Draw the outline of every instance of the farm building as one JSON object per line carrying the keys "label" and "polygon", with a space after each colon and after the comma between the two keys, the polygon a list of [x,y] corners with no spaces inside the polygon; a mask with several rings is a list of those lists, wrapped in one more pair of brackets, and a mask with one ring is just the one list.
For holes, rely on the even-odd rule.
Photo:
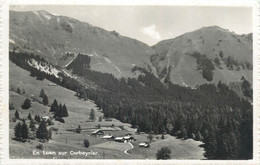
{"label": "farm building", "polygon": [[93,135],[104,135],[104,132],[102,130],[98,129],[94,131],[90,134]]}
{"label": "farm building", "polygon": [[50,117],[49,116],[45,116],[41,118],[45,121],[46,121],[50,119]]}
{"label": "farm building", "polygon": [[114,140],[117,142],[124,142],[124,138],[122,137],[116,137]]}
{"label": "farm building", "polygon": [[116,137],[114,140],[117,142],[125,142],[134,141],[135,139],[131,136],[127,136],[123,137]]}
{"label": "farm building", "polygon": [[130,141],[134,141],[135,139],[131,136],[126,136],[125,135],[124,140],[128,142]]}
{"label": "farm building", "polygon": [[108,139],[109,140],[114,139],[114,136],[112,135],[106,135],[101,138],[103,139]]}
{"label": "farm building", "polygon": [[140,143],[139,146],[140,147],[144,147],[145,148],[149,147],[149,144],[145,142],[144,143]]}

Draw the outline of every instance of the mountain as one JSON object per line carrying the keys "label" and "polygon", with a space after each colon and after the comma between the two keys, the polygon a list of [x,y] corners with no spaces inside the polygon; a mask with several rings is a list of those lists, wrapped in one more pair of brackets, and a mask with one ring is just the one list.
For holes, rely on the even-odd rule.
{"label": "mountain", "polygon": [[196,85],[210,82],[217,83],[220,81],[225,82],[235,82],[244,77],[252,83],[252,34],[244,35],[238,35],[225,29],[215,26],[205,27],[200,29],[180,36],[173,39],[165,40],[162,41],[153,46],[155,53],[151,57],[151,61],[156,70],[158,75],[161,80],[168,79],[174,83],[186,86],[196,86]]}
{"label": "mountain", "polygon": [[53,15],[45,11],[21,12],[10,11],[10,50],[17,49],[38,54],[43,57],[48,61],[55,65],[66,66],[75,59],[78,53],[91,56],[91,68],[94,70],[109,73],[111,73],[117,77],[123,77],[133,76],[131,70],[133,66],[137,65],[150,64],[149,58],[154,50],[147,45],[137,40],[122,36],[115,31],[107,31],[98,27],[93,26],[87,23],[81,22],[75,19],[63,16],[59,16]]}
{"label": "mountain", "polygon": [[227,83],[236,82],[243,77],[252,83],[252,34],[244,35],[238,35],[225,29],[216,26],[206,27],[187,33],[175,38],[161,41],[155,45],[151,47],[137,40],[122,36],[115,31],[107,31],[103,29],[77,20],[69,17],[53,15],[45,11],[21,12],[10,11],[10,50],[17,50],[29,52],[39,55],[52,64],[65,68],[72,68],[72,64],[77,65],[85,62],[81,56],[87,55],[91,57],[90,64],[83,65],[89,65],[91,69],[106,73],[110,73],[117,77],[131,77],[140,75],[132,72],[135,65],[152,73],[163,82],[167,83],[169,81],[175,84],[192,87],[206,83],[217,83],[220,81]]}

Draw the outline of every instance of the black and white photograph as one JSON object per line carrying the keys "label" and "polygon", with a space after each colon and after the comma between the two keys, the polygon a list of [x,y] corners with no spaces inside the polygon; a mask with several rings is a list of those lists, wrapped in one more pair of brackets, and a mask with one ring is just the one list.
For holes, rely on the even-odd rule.
{"label": "black and white photograph", "polygon": [[253,37],[253,8],[249,6],[195,6],[153,5],[75,5],[49,4],[42,5],[18,4],[9,6],[8,57],[9,78],[8,87],[9,108],[8,113],[8,141],[9,159],[45,159],[140,160],[254,160],[254,122],[253,67]]}

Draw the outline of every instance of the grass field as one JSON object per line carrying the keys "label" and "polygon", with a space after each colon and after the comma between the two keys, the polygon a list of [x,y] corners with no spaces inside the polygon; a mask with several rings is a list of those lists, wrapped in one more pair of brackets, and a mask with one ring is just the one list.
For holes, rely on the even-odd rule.
{"label": "grass field", "polygon": [[[26,143],[19,142],[12,139],[14,136],[14,127],[18,121],[14,122],[11,120],[14,116],[15,110],[9,110],[10,125],[9,130],[10,158],[59,158],[68,159],[72,158],[79,159],[156,159],[156,154],[157,150],[164,146],[168,146],[172,151],[171,155],[173,159],[204,159],[203,154],[203,149],[197,146],[202,143],[189,139],[190,140],[182,140],[166,135],[164,140],[158,135],[158,140],[155,134],[150,148],[139,148],[138,143],[147,141],[147,134],[143,134],[135,135],[136,129],[131,128],[131,124],[123,123],[115,119],[111,121],[106,121],[98,122],[98,117],[103,115],[93,102],[90,100],[85,101],[77,98],[75,92],[59,86],[53,86],[51,82],[47,80],[39,81],[34,78],[29,76],[30,73],[18,67],[10,61],[10,88],[14,89],[10,93],[10,101],[18,111],[20,113],[20,117],[26,119],[30,111],[33,118],[36,114],[42,116],[53,116],[49,111],[51,104],[55,98],[59,103],[63,104],[65,103],[69,113],[69,117],[64,118],[66,123],[61,123],[55,120],[53,127],[58,128],[58,131],[52,131],[52,139],[47,143],[43,143],[44,151],[69,152],[65,155],[43,155],[41,150],[35,148],[40,142],[36,139]],[[101,124],[101,129],[105,130],[105,134],[111,134],[115,136],[123,136],[127,133],[132,133],[136,140],[132,143],[134,147],[132,150],[130,143],[120,143],[106,140],[101,138],[103,136],[90,136],[91,133],[98,124]],[[42,99],[39,95],[42,87],[49,99],[49,106],[45,106],[41,104]],[[23,110],[21,106],[26,98],[30,98],[36,101],[32,101],[32,107],[27,110]],[[70,155],[69,151],[74,151],[97,152],[97,155]],[[94,109],[96,116],[96,122],[86,122],[89,118],[90,109]],[[78,125],[86,129],[79,133],[65,130],[69,129],[75,129]],[[85,148],[83,144],[83,139],[88,139],[90,143],[90,148]],[[22,91],[24,90],[26,94],[18,94],[15,90],[19,87]],[[33,155],[33,150],[39,151],[41,155]],[[119,126],[123,126],[126,130],[121,130]],[[108,127],[113,124],[116,127]],[[129,154],[124,153],[127,149]]]}

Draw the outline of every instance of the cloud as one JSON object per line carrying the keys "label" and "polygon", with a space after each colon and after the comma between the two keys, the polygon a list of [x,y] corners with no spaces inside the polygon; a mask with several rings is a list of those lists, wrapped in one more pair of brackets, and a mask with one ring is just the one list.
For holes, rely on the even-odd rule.
{"label": "cloud", "polygon": [[145,27],[142,28],[142,32],[147,35],[155,39],[156,39],[160,40],[161,38],[161,37],[160,33],[156,30],[156,27],[153,23],[151,26]]}

